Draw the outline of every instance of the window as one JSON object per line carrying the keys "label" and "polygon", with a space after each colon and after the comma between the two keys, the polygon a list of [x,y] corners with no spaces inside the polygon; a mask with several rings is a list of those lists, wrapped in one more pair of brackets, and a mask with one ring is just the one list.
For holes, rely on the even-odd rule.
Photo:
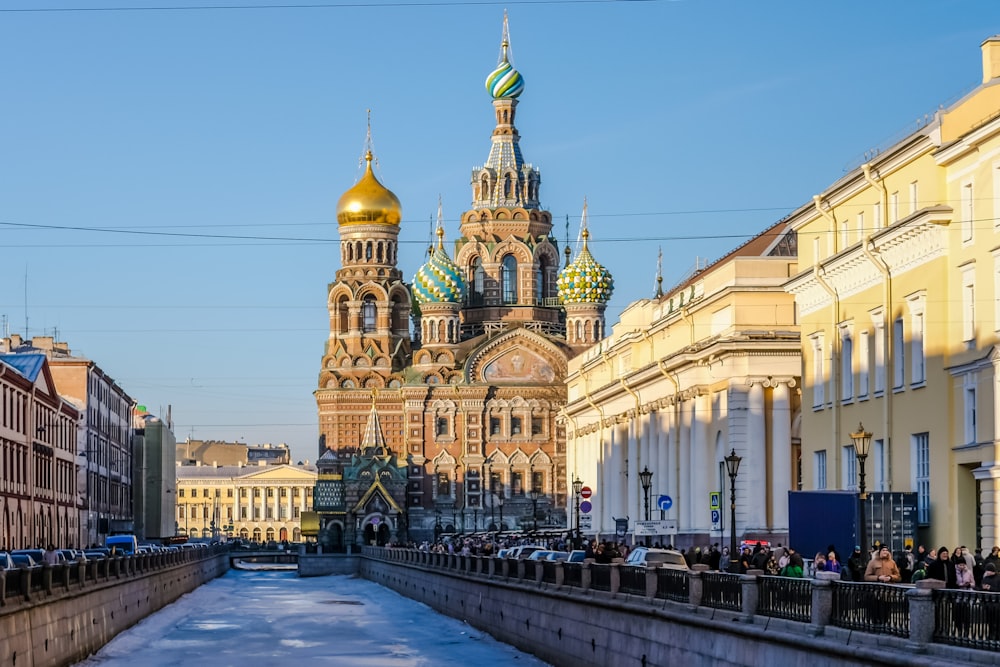
{"label": "window", "polygon": [[543,435],[543,421],[541,417],[531,416],[531,435]]}
{"label": "window", "polygon": [[912,435],[913,457],[913,486],[916,490],[917,496],[917,520],[920,525],[926,525],[930,523],[930,471],[929,448],[929,433],[920,433]]}
{"label": "window", "polygon": [[814,455],[815,488],[818,490],[822,490],[827,488],[827,469],[826,450],[818,450]]}
{"label": "window", "polygon": [[234,492],[232,488],[227,488],[227,498],[233,498],[234,494]]}
{"label": "window", "polygon": [[363,332],[374,332],[376,328],[377,309],[374,297],[368,295],[364,300],[362,306],[362,328]]}
{"label": "window", "polygon": [[513,495],[519,496],[523,496],[525,492],[523,481],[524,476],[522,472],[511,472],[511,486]]}
{"label": "window", "polygon": [[813,334],[812,341],[813,363],[813,408],[822,408],[825,403],[824,389],[825,385],[824,362],[823,333]]}
{"label": "window", "polygon": [[472,260],[470,283],[472,287],[470,294],[470,303],[473,305],[480,305],[483,303],[484,277],[484,271],[481,259],[477,257]]}
{"label": "window", "polygon": [[840,331],[841,339],[841,400],[847,402],[853,400],[854,396],[853,350],[853,341],[851,335],[851,329],[850,325],[841,325]]}
{"label": "window", "polygon": [[976,332],[975,311],[975,280],[974,265],[968,265],[961,268],[962,300],[962,340],[967,342],[975,339]]}
{"label": "window", "polygon": [[963,244],[969,244],[973,242],[974,238],[974,211],[973,184],[971,181],[962,184],[960,192],[961,209],[960,212],[961,220],[962,240]]}
{"label": "window", "polygon": [[542,493],[544,492],[544,473],[539,471],[531,471],[531,486],[530,490],[535,491]]}
{"label": "window", "polygon": [[447,417],[438,417],[436,420],[436,425],[435,432],[437,436],[444,436],[448,435],[449,431],[449,425]]}
{"label": "window", "polygon": [[875,491],[886,491],[887,487],[885,477],[885,451],[884,440],[883,439],[873,440],[870,452],[870,458],[872,462],[872,477],[871,488]]}
{"label": "window", "polygon": [[869,392],[870,372],[869,362],[870,360],[870,335],[868,330],[860,332],[858,343],[858,395],[859,399],[867,398]]}
{"label": "window", "polygon": [[178,497],[182,497],[181,498],[185,497],[185,489],[183,488],[179,488],[178,491]]}
{"label": "window", "polygon": [[897,318],[893,323],[893,328],[892,332],[893,338],[893,389],[898,390],[903,388],[905,380],[905,345],[903,319]]}
{"label": "window", "polygon": [[511,435],[520,435],[522,432],[522,421],[521,417],[511,417]]}
{"label": "window", "polygon": [[849,239],[849,223],[847,220],[843,220],[840,224],[840,250],[842,250],[848,246],[850,242]]}
{"label": "window", "polygon": [[924,340],[925,328],[925,310],[926,296],[923,291],[907,298],[907,304],[909,308],[910,322],[910,339],[909,343],[910,359],[911,385],[922,385],[926,379],[925,374]]}
{"label": "window", "polygon": [[858,236],[859,239],[863,240],[865,236],[865,221],[864,212],[859,212],[857,215],[857,219],[856,223]]}
{"label": "window", "polygon": [[885,366],[885,329],[884,316],[881,308],[871,312],[872,320],[874,327],[874,391],[875,395],[881,395],[885,390],[886,371]]}
{"label": "window", "polygon": [[[1000,251],[994,251],[993,258],[993,278],[994,300],[994,331],[1000,331]],[[998,203],[997,211],[1000,213],[1000,203]],[[1000,215],[996,218],[1000,221]]]}
{"label": "window", "polygon": [[845,490],[858,490],[857,475],[857,456],[853,444],[844,447],[844,463],[842,473],[842,488]]}
{"label": "window", "polygon": [[505,304],[515,304],[518,300],[517,269],[517,262],[513,255],[506,255],[502,261],[502,272],[501,276],[502,290],[502,302]]}
{"label": "window", "polygon": [[873,207],[873,221],[874,229],[880,229],[883,227],[882,212],[881,202],[876,202]]}
{"label": "window", "polygon": [[910,198],[910,213],[913,213],[917,211],[919,207],[918,194],[918,181],[914,181],[909,184]]}
{"label": "window", "polygon": [[501,435],[501,422],[500,418],[496,417],[490,417],[490,435]]}
{"label": "window", "polygon": [[897,191],[890,194],[889,199],[889,204],[890,224],[896,223],[899,219],[899,193]]}
{"label": "window", "polygon": [[451,483],[450,478],[447,472],[439,472],[437,475],[437,496],[451,496]]}
{"label": "window", "polygon": [[191,497],[194,498],[198,497],[198,489],[196,488],[192,488],[191,491]]}
{"label": "window", "polygon": [[964,429],[964,444],[974,444],[977,440],[977,376],[973,373],[968,373],[963,378],[963,397]]}

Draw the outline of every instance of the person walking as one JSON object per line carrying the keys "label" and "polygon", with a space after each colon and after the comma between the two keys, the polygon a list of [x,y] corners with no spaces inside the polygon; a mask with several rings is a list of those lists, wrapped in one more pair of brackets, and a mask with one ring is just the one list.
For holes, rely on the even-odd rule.
{"label": "person walking", "polygon": [[949,550],[945,547],[940,547],[937,553],[937,558],[930,563],[927,567],[927,574],[926,578],[938,580],[945,582],[945,588],[953,589],[957,587],[956,582],[956,577],[955,564],[949,557]]}

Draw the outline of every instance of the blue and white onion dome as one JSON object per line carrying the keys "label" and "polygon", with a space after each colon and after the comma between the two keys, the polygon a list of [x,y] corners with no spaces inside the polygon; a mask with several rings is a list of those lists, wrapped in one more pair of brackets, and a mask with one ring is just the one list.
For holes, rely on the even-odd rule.
{"label": "blue and white onion dome", "polygon": [[613,293],[613,278],[609,271],[595,260],[589,251],[587,244],[589,231],[584,229],[582,233],[583,239],[583,247],[575,260],[560,272],[557,281],[557,288],[560,301],[564,304],[607,304]]}
{"label": "blue and white onion dome", "polygon": [[426,263],[420,267],[413,278],[412,291],[413,298],[418,304],[435,303],[462,303],[465,293],[465,285],[460,268],[449,258],[443,247],[443,230],[440,226],[437,231],[438,245]]}

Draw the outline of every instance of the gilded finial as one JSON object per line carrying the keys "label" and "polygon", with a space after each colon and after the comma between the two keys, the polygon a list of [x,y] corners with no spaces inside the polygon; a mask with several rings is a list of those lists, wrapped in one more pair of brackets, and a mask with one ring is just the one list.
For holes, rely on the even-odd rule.
{"label": "gilded finial", "polygon": [[437,216],[437,224],[436,233],[438,241],[438,249],[443,249],[443,239],[444,235],[443,222],[443,217],[442,198],[439,193],[439,198]]}
{"label": "gilded finial", "polygon": [[509,53],[510,41],[508,19],[507,11],[505,9],[504,14],[501,46],[501,54],[499,62],[509,62]]}

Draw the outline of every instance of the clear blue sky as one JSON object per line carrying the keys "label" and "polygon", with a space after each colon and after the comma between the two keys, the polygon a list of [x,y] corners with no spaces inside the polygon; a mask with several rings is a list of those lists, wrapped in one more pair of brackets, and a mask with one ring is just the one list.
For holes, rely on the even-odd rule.
{"label": "clear blue sky", "polygon": [[[401,268],[409,278],[423,260],[440,194],[450,241],[471,198],[470,170],[486,160],[494,115],[483,82],[498,60],[503,8],[509,9],[514,64],[526,78],[517,122],[525,158],[542,170],[542,204],[551,211],[562,243],[567,215],[575,241],[584,197],[588,197],[593,254],[614,273],[617,288],[607,316],[610,326],[629,302],[653,295],[658,246],[663,246],[665,286],[677,283],[701,260],[714,260],[805,202],[877,147],[981,80],[981,40],[1000,31],[1000,2],[687,2],[349,3],[319,8],[19,12],[12,9],[197,6],[226,4],[226,0],[9,0],[0,3],[0,310],[10,333],[56,336],[96,362],[152,413],[163,415],[171,404],[177,437],[290,443],[296,459],[316,459],[315,385],[328,328],[325,294],[339,263],[335,202],[358,176],[369,107],[380,178],[403,202]],[[242,0],[241,5],[280,5],[282,0]]]}

